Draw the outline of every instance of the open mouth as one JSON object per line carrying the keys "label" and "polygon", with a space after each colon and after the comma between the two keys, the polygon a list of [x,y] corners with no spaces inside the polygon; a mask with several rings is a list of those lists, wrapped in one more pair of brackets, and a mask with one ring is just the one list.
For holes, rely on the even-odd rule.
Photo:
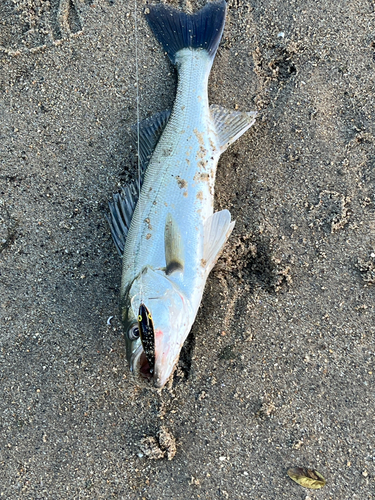
{"label": "open mouth", "polygon": [[140,345],[133,355],[130,361],[130,365],[132,373],[139,374],[143,378],[149,380],[153,379],[154,371],[149,362],[143,349],[142,345]]}
{"label": "open mouth", "polygon": [[153,368],[151,368],[150,364],[146,356],[144,351],[142,351],[139,361],[140,362],[139,367],[139,372],[142,378],[144,378],[150,380],[153,378],[153,372],[154,372]]}

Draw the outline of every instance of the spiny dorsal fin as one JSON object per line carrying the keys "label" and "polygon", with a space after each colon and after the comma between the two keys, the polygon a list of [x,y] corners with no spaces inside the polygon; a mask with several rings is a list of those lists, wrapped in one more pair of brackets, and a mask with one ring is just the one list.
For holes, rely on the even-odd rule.
{"label": "spiny dorsal fin", "polygon": [[204,225],[203,261],[208,273],[212,269],[220,255],[222,248],[232,232],[235,222],[231,222],[231,214],[227,209],[215,213],[207,219]]}
{"label": "spiny dorsal fin", "polygon": [[219,105],[211,105],[210,107],[211,115],[215,123],[217,135],[219,140],[220,153],[222,153],[245,132],[249,128],[254,124],[257,112],[245,112],[229,110]]}
{"label": "spiny dorsal fin", "polygon": [[[139,148],[141,171],[143,175],[144,173],[154,150],[169,119],[171,112],[169,109],[162,112],[157,113],[139,123]],[[137,139],[138,126],[134,124],[131,128],[131,136],[133,144],[137,150],[138,146]]]}
{"label": "spiny dorsal fin", "polygon": [[166,270],[167,275],[172,273],[177,270],[182,271],[184,267],[184,257],[183,244],[180,229],[177,224],[170,212],[167,216],[165,227],[165,248]]}

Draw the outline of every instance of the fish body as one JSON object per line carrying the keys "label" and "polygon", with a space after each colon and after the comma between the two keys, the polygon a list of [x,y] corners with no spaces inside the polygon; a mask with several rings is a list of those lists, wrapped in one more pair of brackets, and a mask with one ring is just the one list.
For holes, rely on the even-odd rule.
{"label": "fish body", "polygon": [[[124,255],[120,296],[121,314],[127,345],[128,360],[133,371],[139,371],[153,380],[156,387],[162,387],[170,377],[177,363],[182,346],[193,325],[201,300],[207,278],[234,226],[228,209],[214,213],[213,209],[216,168],[221,153],[254,123],[256,114],[229,111],[219,106],[210,106],[208,100],[208,78],[224,26],[226,3],[222,1],[208,4],[195,14],[189,15],[161,4],[150,7],[147,21],[178,70],[178,83],[175,102],[169,117],[158,115],[143,126],[139,136],[144,173],[141,189],[135,185],[114,198],[110,205],[112,234],[119,250]],[[146,335],[142,314],[149,317]],[[149,149],[155,142],[156,146],[149,160]],[[157,137],[164,125],[163,121],[167,122],[159,140]]]}
{"label": "fish body", "polygon": [[[179,82],[175,104],[169,120],[152,156],[146,171],[139,201],[135,210],[125,245],[121,291],[123,296],[127,286],[146,265],[153,269],[161,269],[166,267],[165,252],[165,227],[168,216],[178,227],[183,246],[183,269],[169,274],[168,278],[181,289],[192,305],[200,302],[196,292],[202,288],[202,279],[206,271],[201,262],[203,255],[203,234],[204,222],[213,214],[213,199],[216,168],[219,156],[219,149],[209,110],[207,91],[207,81],[211,62],[205,52],[194,52],[186,48],[175,57],[180,61]],[[133,255],[138,255],[135,263]]]}

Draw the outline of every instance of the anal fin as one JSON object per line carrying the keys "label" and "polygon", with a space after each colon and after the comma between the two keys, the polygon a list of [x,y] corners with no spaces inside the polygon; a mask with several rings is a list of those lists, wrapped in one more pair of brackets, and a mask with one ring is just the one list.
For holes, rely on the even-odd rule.
{"label": "anal fin", "polygon": [[204,235],[203,258],[208,273],[213,268],[216,262],[219,257],[225,243],[229,237],[236,223],[231,221],[231,214],[227,209],[215,213],[207,219],[204,225]]}

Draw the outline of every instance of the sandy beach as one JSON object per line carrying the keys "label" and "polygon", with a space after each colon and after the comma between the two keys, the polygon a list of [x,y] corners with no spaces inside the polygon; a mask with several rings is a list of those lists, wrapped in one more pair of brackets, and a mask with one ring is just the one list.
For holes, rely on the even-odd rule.
{"label": "sandy beach", "polygon": [[[137,31],[133,0],[3,0],[0,5],[0,347],[0,497],[9,500],[27,499],[222,500],[370,500],[375,498],[375,75],[375,0],[326,2],[319,0],[229,0],[226,26],[209,81],[209,101],[233,109],[259,112],[256,124],[221,157],[216,177],[215,210],[229,209],[237,225],[207,283],[201,307],[171,384],[160,391],[129,373],[118,307],[121,266],[105,217],[110,196],[136,176],[136,160],[128,131],[136,120],[135,46],[139,54],[140,118],[172,107],[178,77],[144,20],[145,1],[137,0]],[[318,470],[328,481],[322,490],[307,490],[288,479],[287,469],[298,465]],[[169,4],[189,12],[204,6],[205,0],[167,0]]]}

